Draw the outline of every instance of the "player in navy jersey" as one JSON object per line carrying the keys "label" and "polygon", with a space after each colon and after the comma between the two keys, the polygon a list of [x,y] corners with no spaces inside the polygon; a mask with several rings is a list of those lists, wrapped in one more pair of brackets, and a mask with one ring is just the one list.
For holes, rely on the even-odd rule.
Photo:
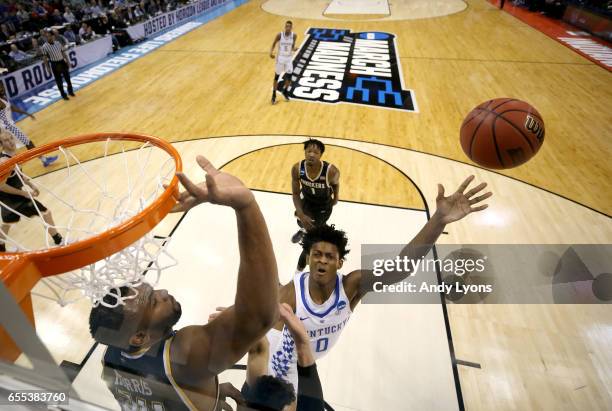
{"label": "player in navy jersey", "polygon": [[[16,126],[11,113],[14,112],[25,115],[35,120],[36,118],[31,114],[10,103],[4,87],[4,83],[0,80],[0,128],[11,134],[13,138],[14,138],[21,143],[28,149],[33,149],[35,146],[29,138]],[[53,156],[41,156],[39,157],[44,167],[47,167],[58,159],[57,155]]]}
{"label": "player in navy jersey", "polygon": [[[410,271],[388,272],[383,276],[375,276],[371,270],[359,269],[344,275],[339,273],[348,252],[347,246],[348,240],[344,231],[338,230],[332,226],[322,225],[309,230],[304,236],[301,243],[304,251],[308,257],[309,271],[295,273],[293,280],[280,288],[280,302],[288,304],[300,319],[308,333],[314,357],[318,360],[331,350],[339,338],[355,308],[367,292],[371,291],[375,282],[389,285],[402,281],[410,275]],[[443,185],[438,184],[437,207],[436,211],[420,231],[402,250],[399,257],[417,260],[425,256],[444,230],[447,224],[460,220],[473,212],[478,212],[488,207],[481,202],[492,196],[491,192],[480,194],[487,184],[482,183],[465,192],[475,176],[469,176],[452,195],[445,197]],[[269,373],[293,384],[295,389],[299,393],[296,348],[291,334],[281,321],[267,334],[270,345]]]}
{"label": "player in navy jersey", "polygon": [[276,262],[265,221],[251,191],[236,177],[219,171],[204,157],[198,156],[198,163],[207,173],[205,182],[196,185],[181,173],[176,173],[187,191],[180,194],[178,204],[173,211],[185,211],[203,202],[229,206],[235,210],[238,228],[238,239],[241,258],[238,275],[238,282],[234,306],[220,314],[216,320],[204,325],[193,325],[174,331],[173,327],[181,316],[181,305],[165,290],[155,290],[145,282],[134,290],[125,287],[113,291],[103,299],[109,304],[116,304],[116,295],[134,295],[124,303],[113,308],[102,305],[95,306],[90,313],[90,331],[96,341],[108,346],[103,359],[105,379],[109,388],[124,410],[158,411],[165,410],[179,411],[188,410],[212,411],[216,409],[219,397],[218,374],[236,363],[265,333],[278,318],[278,279]]}
{"label": "player in navy jersey", "polygon": [[[318,226],[324,225],[330,217],[334,206],[338,203],[340,186],[339,181],[340,173],[337,167],[321,159],[326,147],[320,140],[310,139],[303,143],[304,147],[305,159],[293,165],[291,172],[292,180],[292,192],[296,215],[300,229],[292,238],[292,243],[298,243],[306,231]],[[306,265],[306,255],[303,251],[298,260],[297,270],[302,271]]]}

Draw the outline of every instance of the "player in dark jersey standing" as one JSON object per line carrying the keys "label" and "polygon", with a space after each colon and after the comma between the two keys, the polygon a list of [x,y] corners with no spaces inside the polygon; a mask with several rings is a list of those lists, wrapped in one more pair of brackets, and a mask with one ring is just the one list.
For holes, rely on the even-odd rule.
{"label": "player in dark jersey standing", "polygon": [[[291,172],[293,201],[295,208],[295,214],[298,219],[298,224],[301,228],[292,238],[293,244],[301,241],[305,231],[325,224],[331,215],[333,207],[339,202],[339,183],[340,173],[337,167],[321,159],[326,147],[320,140],[310,139],[304,142],[305,159],[293,165]],[[298,261],[297,270],[302,271],[306,265],[306,255],[303,251]]]}
{"label": "player in dark jersey standing", "polygon": [[[109,346],[103,358],[105,379],[109,388],[124,410],[159,411],[163,410],[182,411],[214,411],[218,405],[219,389],[217,375],[234,364],[266,333],[278,316],[278,279],[276,261],[265,221],[251,191],[236,177],[219,171],[204,157],[198,156],[198,163],[207,173],[205,182],[196,185],[183,174],[176,173],[186,190],[179,197],[179,203],[173,211],[185,211],[203,202],[228,206],[234,209],[237,221],[240,258],[235,303],[233,307],[222,312],[215,320],[203,325],[191,325],[174,332],[173,327],[181,317],[181,305],[165,290],[154,290],[146,282],[136,289],[138,294],[118,306],[112,292],[103,299],[114,307],[99,305],[93,308],[90,315],[90,332],[96,341]],[[120,292],[122,296],[134,291],[126,287],[113,291],[115,296]]]}

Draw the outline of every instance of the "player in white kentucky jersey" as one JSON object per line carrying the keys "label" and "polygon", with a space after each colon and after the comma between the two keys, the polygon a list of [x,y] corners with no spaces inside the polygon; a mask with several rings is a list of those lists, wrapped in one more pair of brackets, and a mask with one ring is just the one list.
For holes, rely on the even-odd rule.
{"label": "player in white kentucky jersey", "polygon": [[[312,349],[317,359],[329,352],[346,326],[351,314],[366,293],[373,290],[374,282],[388,285],[396,283],[408,277],[409,271],[387,272],[382,276],[375,276],[371,270],[362,269],[353,271],[346,276],[338,273],[348,252],[346,248],[348,240],[344,231],[338,230],[331,226],[323,225],[312,229],[305,234],[301,244],[308,257],[309,272],[296,273],[292,281],[281,287],[279,295],[281,303],[286,303],[294,309],[308,332]],[[449,223],[459,220],[471,213],[484,210],[488,205],[478,205],[491,196],[490,192],[478,195],[486,186],[484,182],[466,192],[468,186],[475,177],[470,175],[451,196],[445,197],[443,185],[438,185],[438,195],[436,199],[437,210],[421,230],[401,252],[399,257],[417,260],[425,256]],[[290,334],[280,322],[268,334],[270,346],[269,374],[292,383],[298,393],[295,346]]]}
{"label": "player in white kentucky jersey", "polygon": [[275,105],[276,99],[276,92],[279,76],[284,73],[284,82],[281,91],[286,101],[289,101],[288,93],[291,80],[291,75],[293,72],[292,58],[293,52],[297,50],[295,46],[297,39],[297,35],[292,32],[292,22],[288,20],[285,24],[285,28],[284,32],[280,32],[275,38],[270,51],[270,57],[275,58],[274,51],[277,43],[279,43],[278,52],[276,58],[275,73],[273,85],[273,91],[271,103]]}

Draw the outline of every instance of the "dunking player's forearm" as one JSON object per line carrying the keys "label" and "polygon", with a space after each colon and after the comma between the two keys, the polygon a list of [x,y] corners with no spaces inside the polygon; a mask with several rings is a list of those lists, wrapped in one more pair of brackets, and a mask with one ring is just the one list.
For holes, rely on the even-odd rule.
{"label": "dunking player's forearm", "polygon": [[276,319],[278,295],[278,278],[277,267],[272,245],[264,218],[257,204],[254,199],[249,205],[236,211],[238,230],[239,249],[241,258],[238,275],[237,291],[235,301],[236,317],[252,325],[254,334],[263,333],[263,329],[270,326]]}
{"label": "dunking player's forearm", "polygon": [[276,319],[278,312],[276,304],[278,297],[278,278],[276,262],[266,223],[252,192],[237,177],[219,171],[204,157],[198,155],[197,162],[206,172],[206,181],[195,185],[183,173],[176,173],[182,184],[187,190],[179,195],[178,203],[172,211],[186,211],[200,203],[207,202],[228,206],[235,210],[237,220],[239,249],[241,259],[239,267],[237,289],[234,306],[224,312],[216,322],[209,324],[208,328],[212,334],[222,332],[231,344],[227,354],[217,352],[218,367],[222,369],[227,361],[239,359],[253,342],[262,336]]}

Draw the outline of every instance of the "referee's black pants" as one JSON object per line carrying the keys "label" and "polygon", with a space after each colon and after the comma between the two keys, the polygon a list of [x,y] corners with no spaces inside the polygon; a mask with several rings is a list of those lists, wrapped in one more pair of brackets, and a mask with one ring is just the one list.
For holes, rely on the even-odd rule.
{"label": "referee's black pants", "polygon": [[68,66],[64,59],[59,61],[51,61],[51,66],[52,70],[58,89],[63,97],[66,97],[66,94],[64,90],[63,85],[62,77],[66,81],[69,94],[73,95],[73,88],[71,82]]}

